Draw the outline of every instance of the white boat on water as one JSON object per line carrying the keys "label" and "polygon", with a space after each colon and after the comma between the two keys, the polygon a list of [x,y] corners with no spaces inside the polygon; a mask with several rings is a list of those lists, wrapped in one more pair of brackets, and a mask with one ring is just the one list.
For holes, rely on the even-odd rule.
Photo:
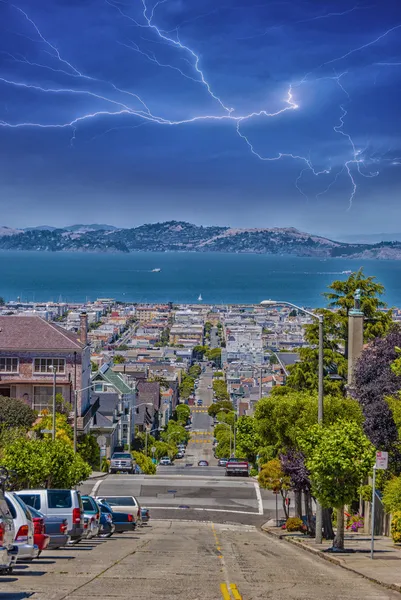
{"label": "white boat on water", "polygon": [[201,293],[198,298],[198,301],[202,301],[203,299]]}
{"label": "white boat on water", "polygon": [[154,273],[159,272],[161,271],[161,268],[155,268],[150,272],[156,272]]}
{"label": "white boat on water", "polygon": [[345,270],[341,272],[343,273],[342,274],[348,275],[352,274],[352,271],[350,270]]}

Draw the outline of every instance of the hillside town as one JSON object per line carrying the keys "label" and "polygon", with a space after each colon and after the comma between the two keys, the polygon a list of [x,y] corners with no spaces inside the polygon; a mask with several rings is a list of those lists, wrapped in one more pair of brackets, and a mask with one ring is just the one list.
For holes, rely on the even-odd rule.
{"label": "hillside town", "polygon": [[[311,321],[309,317],[285,307],[237,306],[121,304],[110,298],[101,298],[93,302],[81,304],[9,302],[0,308],[0,355],[7,364],[0,380],[0,395],[24,400],[35,410],[52,409],[53,371],[55,367],[56,392],[73,405],[76,393],[78,432],[97,432],[103,443],[102,456],[110,457],[115,449],[128,443],[128,435],[166,426],[180,400],[194,405],[195,397],[193,393],[187,398],[180,398],[180,387],[183,377],[194,362],[210,351],[215,365],[223,370],[228,394],[238,416],[252,415],[257,401],[270,393],[273,387],[284,385],[289,366],[298,360],[297,350],[305,345],[303,326]],[[25,366],[27,355],[31,356],[35,366],[29,373]]]}

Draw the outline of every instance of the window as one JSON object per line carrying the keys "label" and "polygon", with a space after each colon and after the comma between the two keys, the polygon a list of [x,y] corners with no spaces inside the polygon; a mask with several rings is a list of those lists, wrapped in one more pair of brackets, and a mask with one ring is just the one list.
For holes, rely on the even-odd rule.
{"label": "window", "polygon": [[19,371],[19,360],[18,358],[6,357],[0,357],[0,372],[5,373],[18,373]]}
{"label": "window", "polygon": [[131,497],[104,497],[104,499],[111,507],[116,506],[136,506],[135,498]]}
{"label": "window", "polygon": [[53,368],[56,367],[56,373],[65,373],[65,359],[57,358],[34,358],[34,373],[53,373]]}
{"label": "window", "polygon": [[47,490],[48,500],[48,508],[58,509],[71,508],[72,504],[71,491],[69,490]]}
{"label": "window", "polygon": [[26,493],[28,494],[19,494],[19,496],[25,504],[38,510],[40,510],[41,506],[41,499],[39,494],[30,494]]}
{"label": "window", "polygon": [[[52,386],[34,386],[33,409],[41,412],[46,409],[52,411],[53,395],[53,390]],[[62,394],[62,387],[56,387],[56,394]]]}

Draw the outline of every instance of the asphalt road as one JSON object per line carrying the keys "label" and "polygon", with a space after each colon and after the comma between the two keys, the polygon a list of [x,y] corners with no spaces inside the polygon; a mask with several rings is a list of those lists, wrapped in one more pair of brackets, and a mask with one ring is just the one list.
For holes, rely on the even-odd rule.
{"label": "asphalt road", "polygon": [[132,533],[115,536],[108,540],[92,541],[62,550],[45,553],[42,558],[29,565],[18,565],[13,576],[0,578],[0,600],[6,600],[111,600],[267,600],[400,600],[400,594],[379,587],[355,574],[317,558],[284,542],[271,538],[253,526],[203,522],[175,521],[166,519],[151,522],[148,526]]}

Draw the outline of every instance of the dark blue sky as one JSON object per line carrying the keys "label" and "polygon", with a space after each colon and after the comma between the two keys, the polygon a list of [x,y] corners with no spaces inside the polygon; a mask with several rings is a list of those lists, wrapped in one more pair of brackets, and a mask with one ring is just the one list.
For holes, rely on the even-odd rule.
{"label": "dark blue sky", "polygon": [[23,227],[41,224],[64,225],[79,222],[105,222],[123,227],[162,220],[181,219],[197,223],[253,227],[289,226],[333,236],[352,233],[400,231],[401,208],[401,4],[400,0],[363,1],[351,5],[348,0],[273,1],[241,0],[152,0],[31,0],[15,5],[0,0],[0,224]]}

